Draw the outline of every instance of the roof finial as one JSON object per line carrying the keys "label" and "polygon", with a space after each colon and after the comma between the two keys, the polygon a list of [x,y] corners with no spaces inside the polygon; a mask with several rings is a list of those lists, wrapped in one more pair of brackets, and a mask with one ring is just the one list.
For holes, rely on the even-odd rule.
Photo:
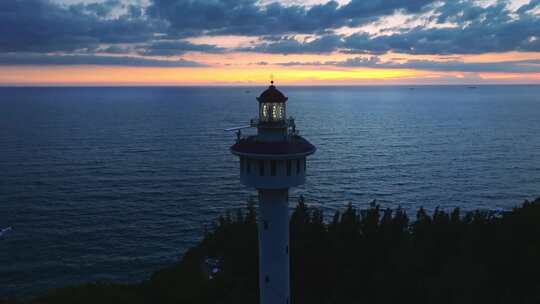
{"label": "roof finial", "polygon": [[274,76],[272,73],[270,76],[271,82],[272,87],[274,83]]}

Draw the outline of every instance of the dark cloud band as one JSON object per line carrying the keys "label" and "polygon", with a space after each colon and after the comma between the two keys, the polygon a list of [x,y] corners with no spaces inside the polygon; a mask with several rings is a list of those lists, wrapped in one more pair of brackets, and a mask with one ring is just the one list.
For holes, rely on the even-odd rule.
{"label": "dark cloud band", "polygon": [[161,60],[138,57],[130,56],[109,56],[87,55],[53,55],[39,54],[17,53],[11,54],[0,54],[0,65],[96,65],[119,66],[142,67],[204,67],[205,65],[196,62],[185,60]]}
{"label": "dark cloud band", "polygon": [[540,60],[503,61],[494,63],[490,62],[474,62],[470,63],[456,60],[446,61],[420,60],[410,60],[403,62],[382,62],[376,57],[358,57],[340,61],[331,61],[299,62],[297,61],[278,63],[278,65],[287,66],[319,66],[356,67],[372,68],[391,69],[410,69],[432,71],[463,72],[496,72],[519,73],[540,73]]}

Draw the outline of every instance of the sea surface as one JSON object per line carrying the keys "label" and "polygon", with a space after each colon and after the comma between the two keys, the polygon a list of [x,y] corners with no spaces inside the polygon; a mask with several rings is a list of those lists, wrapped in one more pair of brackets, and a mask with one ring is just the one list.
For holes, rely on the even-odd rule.
{"label": "sea surface", "polygon": [[[228,149],[236,136],[222,129],[245,124],[258,113],[256,97],[264,88],[187,88],[155,87],[69,88],[0,88],[0,228],[13,228],[0,237],[0,296],[41,294],[49,288],[97,280],[127,282],[140,281],[159,268],[176,262],[185,250],[200,240],[204,230],[219,214],[244,206],[247,200],[254,197],[256,191],[242,187],[238,177],[239,165]],[[280,87],[288,97],[287,114],[295,117],[298,128],[319,150],[308,161],[308,182],[291,193],[291,201],[303,194],[311,205],[323,208],[328,216],[348,203],[364,208],[374,199],[384,207],[403,207],[413,216],[418,207],[476,209],[504,210],[540,195],[540,86],[404,86],[386,87]]]}

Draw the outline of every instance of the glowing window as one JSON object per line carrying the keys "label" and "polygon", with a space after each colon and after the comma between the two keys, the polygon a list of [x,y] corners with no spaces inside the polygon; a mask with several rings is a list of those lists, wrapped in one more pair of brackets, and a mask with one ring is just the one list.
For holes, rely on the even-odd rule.
{"label": "glowing window", "polygon": [[260,117],[261,121],[267,121],[269,120],[270,108],[270,104],[266,103],[262,103],[261,106],[261,110]]}
{"label": "glowing window", "polygon": [[260,106],[260,120],[264,122],[276,122],[281,121],[285,119],[285,110],[284,103],[261,103]]}
{"label": "glowing window", "polygon": [[284,114],[283,103],[273,103],[272,106],[272,120],[275,121],[279,121],[284,119]]}

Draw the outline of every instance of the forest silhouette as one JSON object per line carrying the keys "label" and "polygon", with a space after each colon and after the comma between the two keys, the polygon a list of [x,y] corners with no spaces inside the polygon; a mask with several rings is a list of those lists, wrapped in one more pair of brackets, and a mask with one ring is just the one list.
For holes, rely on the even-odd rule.
{"label": "forest silhouette", "polygon": [[[473,211],[462,213],[457,208],[449,212],[439,208],[429,213],[421,207],[412,220],[403,209],[383,209],[374,201],[367,210],[359,210],[351,204],[326,221],[322,209],[309,207],[301,196],[291,216],[290,223],[291,284],[292,304],[361,303],[540,303],[540,198],[505,212]],[[220,217],[198,245],[188,250],[177,264],[155,272],[150,279],[138,284],[93,283],[53,290],[44,295],[24,302],[35,303],[243,303],[258,303],[258,256],[256,214],[255,204],[251,201],[246,208]],[[5,300],[0,303],[20,303],[16,300]],[[209,268],[207,260],[215,261]]]}

